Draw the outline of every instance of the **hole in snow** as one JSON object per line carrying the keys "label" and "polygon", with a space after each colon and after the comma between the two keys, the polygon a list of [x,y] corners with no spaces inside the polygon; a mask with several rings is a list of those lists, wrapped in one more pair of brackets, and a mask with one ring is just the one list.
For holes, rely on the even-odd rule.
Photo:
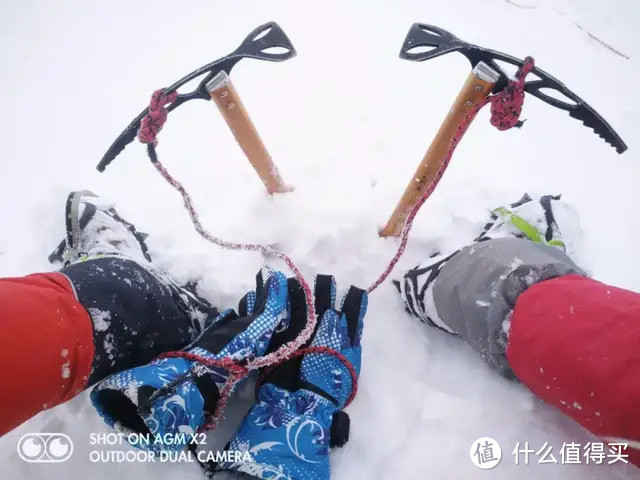
{"label": "hole in snow", "polygon": [[269,27],[256,35],[253,39],[253,41],[255,41],[260,40],[260,39],[265,37],[272,29],[272,27]]}
{"label": "hole in snow", "polygon": [[437,47],[422,45],[424,46],[415,46],[407,50],[406,49],[406,53],[413,55],[415,55],[428,52],[436,48]]}
{"label": "hole in snow", "polygon": [[261,52],[274,55],[281,55],[289,53],[291,51],[287,48],[278,46],[273,46],[275,47],[269,47],[261,50]]}

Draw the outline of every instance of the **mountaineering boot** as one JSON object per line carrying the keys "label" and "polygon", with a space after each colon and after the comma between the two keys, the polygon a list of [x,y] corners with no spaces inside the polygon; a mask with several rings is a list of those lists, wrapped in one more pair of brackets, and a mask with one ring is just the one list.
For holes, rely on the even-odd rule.
{"label": "mountaineering boot", "polygon": [[66,265],[101,255],[110,255],[117,254],[136,260],[142,260],[151,261],[145,241],[147,235],[136,231],[135,226],[120,217],[113,206],[89,191],[78,191],[70,193],[67,199],[65,212],[66,236],[49,256],[49,261],[53,263],[60,262]]}
{"label": "mountaineering boot", "polygon": [[194,293],[194,289],[181,286],[152,263],[145,242],[146,235],[138,232],[133,224],[120,217],[113,206],[87,190],[69,193],[66,204],[65,218],[67,234],[49,258],[53,263],[63,263],[59,272],[68,279],[79,302],[88,312],[92,320],[95,351],[89,385],[112,373],[146,363],[161,353],[181,349],[199,335],[219,313],[208,301]]}

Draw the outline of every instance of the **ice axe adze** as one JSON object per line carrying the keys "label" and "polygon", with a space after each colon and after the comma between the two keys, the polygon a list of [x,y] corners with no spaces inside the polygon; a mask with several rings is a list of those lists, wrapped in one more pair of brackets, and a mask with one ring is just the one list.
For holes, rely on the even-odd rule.
{"label": "ice axe adze", "polygon": [[[196,99],[209,100],[213,99],[239,144],[263,182],[269,193],[284,192],[290,190],[285,184],[264,145],[240,98],[229,77],[231,70],[241,59],[248,58],[277,62],[288,60],[296,55],[294,47],[280,26],[273,22],[269,22],[254,29],[235,51],[192,72],[164,90],[165,95],[172,92],[194,79],[204,76],[195,89],[188,93],[179,93],[174,101],[166,107],[169,112],[188,101]],[[97,168],[101,172],[118,156],[125,147],[135,139],[142,120],[150,110],[146,108],[122,132],[104,155]]]}
{"label": "ice axe adze", "polygon": [[[465,131],[457,131],[466,119],[470,122],[469,116],[484,102],[491,93],[497,94],[507,87],[510,80],[497,63],[501,61],[522,68],[523,61],[512,56],[465,42],[443,29],[426,24],[416,23],[411,28],[405,40],[400,53],[401,58],[413,61],[424,61],[452,52],[460,52],[471,62],[472,70],[404,193],[384,228],[380,232],[381,236],[396,236],[400,234],[411,210],[429,189],[433,189],[432,183],[438,180],[442,173],[442,164],[449,153],[453,139],[459,140]],[[626,150],[627,146],[615,131],[596,111],[559,81],[541,69],[534,67],[530,73],[535,79],[524,82],[524,91],[557,108],[567,111],[570,116],[581,121],[620,153]],[[544,92],[546,88],[567,100],[561,100]]]}

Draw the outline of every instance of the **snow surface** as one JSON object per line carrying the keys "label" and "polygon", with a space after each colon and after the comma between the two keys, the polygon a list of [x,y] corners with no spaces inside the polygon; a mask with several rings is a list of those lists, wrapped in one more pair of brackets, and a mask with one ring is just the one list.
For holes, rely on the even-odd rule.
{"label": "snow surface", "polygon": [[[534,55],[539,65],[564,82],[602,114],[628,143],[631,151],[621,156],[568,115],[529,97],[522,116],[529,119],[523,129],[502,133],[490,126],[484,111],[461,144],[441,185],[420,214],[398,273],[437,250],[469,242],[483,225],[488,208],[518,199],[522,193],[563,193],[580,215],[583,236],[576,260],[601,281],[640,291],[640,261],[637,256],[640,161],[634,143],[640,105],[640,25],[637,1],[523,0],[270,1],[260,2],[113,0],[108,2],[23,0],[2,2],[0,41],[2,108],[0,112],[0,275],[10,276],[48,270],[47,256],[64,234],[64,196],[72,189],[88,188],[116,201],[120,213],[152,236],[148,242],[159,265],[180,280],[199,278],[202,292],[219,306],[232,306],[252,284],[255,272],[266,262],[259,254],[222,251],[202,241],[193,231],[179,198],[150,166],[142,146],[133,143],[103,175],[93,169],[112,140],[145,105],[152,91],[231,51],[256,25],[276,19],[294,42],[300,56],[281,65],[245,60],[235,68],[232,78],[286,181],[296,187],[295,193],[269,198],[212,104],[192,102],[173,113],[160,138],[159,154],[167,166],[190,189],[205,225],[224,239],[275,244],[291,255],[309,278],[317,272],[333,273],[344,291],[351,282],[366,288],[386,265],[397,243],[377,237],[377,230],[392,210],[469,70],[465,58],[453,54],[420,65],[396,58],[407,29],[416,20],[444,27],[462,38],[519,56]],[[593,440],[581,427],[534,398],[527,390],[497,377],[466,345],[410,318],[389,281],[372,295],[364,336],[363,368],[359,394],[350,410],[352,429],[350,444],[331,454],[334,479],[494,478],[499,479],[624,479],[640,477],[639,470],[626,466],[516,465],[510,453],[519,441],[537,448],[549,441],[557,458],[563,442]],[[0,456],[4,479],[130,478],[162,480],[203,478],[195,464],[91,464],[89,433],[108,431],[83,396],[42,414],[0,439]],[[23,433],[36,431],[67,433],[75,442],[71,460],[61,464],[25,464],[16,455],[16,442]],[[503,461],[488,473],[474,468],[468,455],[473,440],[490,435],[502,444]],[[620,56],[587,34],[587,30],[626,56]]]}

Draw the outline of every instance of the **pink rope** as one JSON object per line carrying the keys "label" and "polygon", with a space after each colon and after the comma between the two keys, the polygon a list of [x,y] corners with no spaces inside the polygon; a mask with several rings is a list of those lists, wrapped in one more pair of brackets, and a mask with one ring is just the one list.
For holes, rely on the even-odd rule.
{"label": "pink rope", "polygon": [[256,358],[247,363],[246,368],[250,370],[264,367],[271,364],[288,359],[291,354],[302,346],[311,336],[315,328],[317,321],[311,288],[293,261],[285,254],[269,246],[258,244],[245,244],[226,241],[214,236],[204,228],[200,221],[191,197],[181,183],[174,179],[160,162],[157,161],[153,163],[155,167],[167,181],[180,193],[196,231],[206,240],[223,248],[231,250],[259,251],[266,255],[270,255],[283,260],[300,284],[304,292],[308,315],[308,320],[305,327],[297,338],[283,345],[277,350],[265,356]]}
{"label": "pink rope", "polygon": [[524,87],[525,77],[534,68],[534,58],[527,57],[516,75],[516,80],[510,82],[508,86],[497,94],[486,98],[467,114],[457,129],[452,139],[447,153],[435,175],[425,192],[411,209],[405,221],[401,232],[399,245],[393,257],[385,269],[366,291],[370,293],[383,283],[390,274],[405,251],[414,219],[421,208],[434,191],[446,171],[457,145],[480,110],[486,105],[491,103],[491,124],[500,130],[505,130],[516,126],[520,126],[519,117],[521,113],[524,99]]}
{"label": "pink rope", "polygon": [[201,223],[191,197],[181,183],[173,177],[159,161],[155,152],[158,134],[169,115],[165,106],[175,100],[177,93],[173,92],[164,95],[162,90],[156,90],[152,96],[147,115],[143,118],[138,135],[140,141],[149,145],[149,152],[153,164],[167,182],[181,194],[185,207],[197,232],[206,240],[223,248],[233,250],[257,251],[281,259],[293,273],[304,293],[308,317],[304,328],[296,338],[280,347],[276,351],[264,356],[251,359],[243,366],[228,359],[216,361],[185,352],[169,352],[163,355],[187,358],[205,365],[216,366],[227,369],[230,375],[221,392],[214,414],[207,421],[202,429],[213,429],[221,417],[230,396],[238,382],[247,375],[249,371],[281,363],[289,359],[309,340],[315,329],[317,321],[311,288],[293,261],[285,254],[269,246],[257,244],[246,244],[225,241],[211,234]]}
{"label": "pink rope", "polygon": [[138,138],[141,143],[156,145],[157,141],[156,138],[167,119],[168,112],[165,106],[174,101],[177,97],[177,92],[171,92],[165,95],[162,88],[153,92],[147,115],[142,119],[140,128],[138,131]]}
{"label": "pink rope", "polygon": [[[317,320],[311,288],[293,261],[285,254],[267,245],[255,244],[247,244],[225,241],[211,234],[201,223],[191,197],[181,183],[174,178],[158,160],[154,148],[157,143],[157,135],[167,119],[167,111],[165,106],[175,100],[178,93],[174,92],[164,95],[162,90],[157,90],[153,94],[148,113],[143,119],[138,134],[139,141],[150,145],[150,154],[153,164],[166,181],[180,193],[185,207],[196,230],[204,239],[225,249],[234,250],[256,251],[281,259],[293,273],[303,290],[308,314],[307,321],[304,328],[296,338],[280,347],[276,351],[264,356],[251,359],[244,366],[230,359],[213,360],[189,353],[180,351],[164,353],[161,357],[182,357],[208,366],[223,368],[229,371],[229,376],[222,390],[214,413],[206,422],[200,430],[208,430],[214,428],[222,416],[229,399],[237,383],[252,370],[269,367],[267,372],[277,365],[292,358],[308,354],[330,354],[339,359],[346,367],[351,375],[353,388],[346,405],[352,401],[357,392],[357,377],[354,367],[340,352],[324,347],[301,348],[309,339],[314,332]],[[523,65],[518,71],[516,80],[510,82],[507,87],[496,95],[486,98],[467,114],[457,129],[444,159],[434,178],[418,201],[411,209],[402,228],[400,243],[393,257],[383,272],[367,290],[370,294],[389,276],[405,250],[414,219],[421,208],[436,188],[450,162],[456,147],[480,109],[489,103],[492,104],[491,124],[502,131],[519,125],[519,120],[524,98],[524,83],[526,75],[533,69],[534,62],[531,57],[527,57]]]}

